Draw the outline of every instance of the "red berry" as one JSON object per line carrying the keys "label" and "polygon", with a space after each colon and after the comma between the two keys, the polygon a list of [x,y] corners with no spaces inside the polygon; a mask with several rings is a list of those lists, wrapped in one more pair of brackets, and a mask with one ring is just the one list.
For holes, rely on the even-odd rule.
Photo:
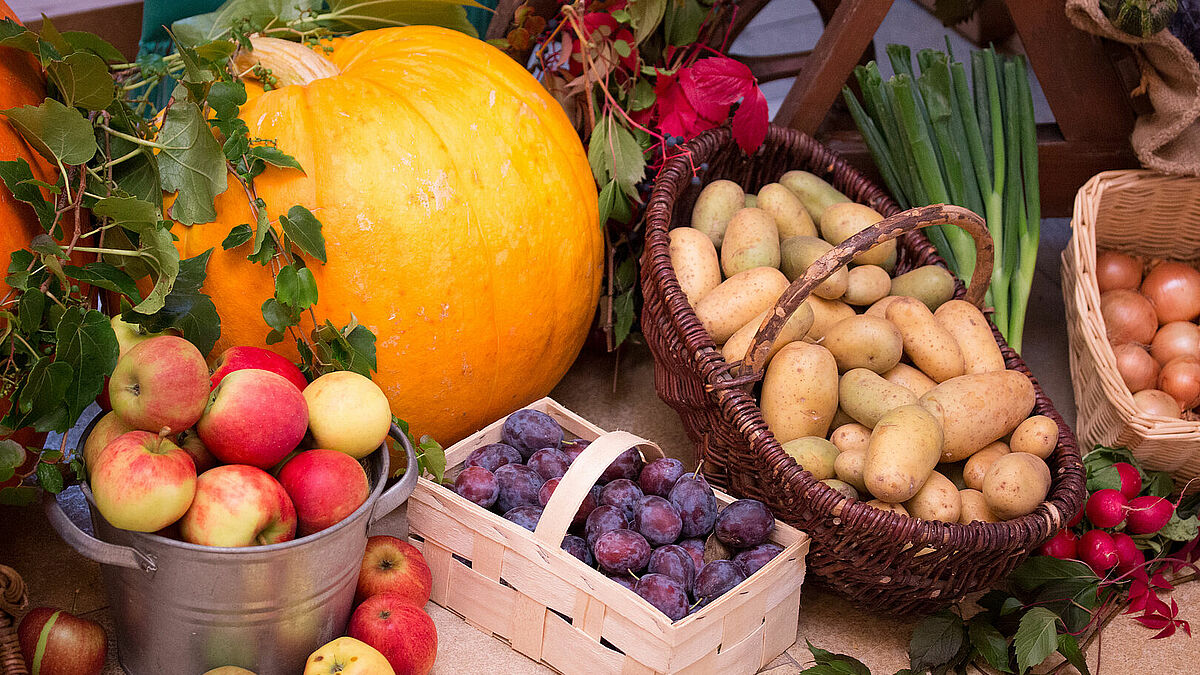
{"label": "red berry", "polygon": [[1089,521],[1098,528],[1112,528],[1120,524],[1125,518],[1125,508],[1128,500],[1120,491],[1113,489],[1102,489],[1093,493],[1087,502],[1085,509]]}
{"label": "red berry", "polygon": [[1123,462],[1119,462],[1112,465],[1117,471],[1120,477],[1121,486],[1120,491],[1126,498],[1127,500],[1131,500],[1138,496],[1141,490],[1142,481],[1139,472],[1133,465]]}
{"label": "red berry", "polygon": [[1074,533],[1068,529],[1064,529],[1059,531],[1056,535],[1044,543],[1039,550],[1040,555],[1050,556],[1060,559],[1074,559],[1077,555],[1077,549],[1078,539]]}

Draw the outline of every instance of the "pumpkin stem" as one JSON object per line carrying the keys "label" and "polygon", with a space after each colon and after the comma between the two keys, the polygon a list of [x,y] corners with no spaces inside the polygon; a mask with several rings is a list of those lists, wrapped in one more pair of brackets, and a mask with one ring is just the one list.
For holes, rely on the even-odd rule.
{"label": "pumpkin stem", "polygon": [[315,80],[339,75],[339,68],[326,58],[302,44],[277,38],[254,36],[249,38],[252,48],[249,52],[241,48],[232,59],[243,79],[256,79],[275,88],[307,84]]}

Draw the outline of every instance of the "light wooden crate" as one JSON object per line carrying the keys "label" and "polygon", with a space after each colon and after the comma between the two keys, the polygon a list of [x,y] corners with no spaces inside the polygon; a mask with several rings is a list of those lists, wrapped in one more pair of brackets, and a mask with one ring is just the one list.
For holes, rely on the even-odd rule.
{"label": "light wooden crate", "polygon": [[[487,634],[508,642],[513,649],[562,673],[754,673],[794,644],[809,536],[777,520],[771,540],[785,550],[740,585],[696,613],[674,623],[647,602],[559,547],[583,496],[611,461],[627,448],[637,446],[648,461],[663,456],[657,445],[626,432],[605,432],[547,397],[527,407],[550,414],[569,435],[594,441],[574,462],[552,496],[534,533],[458,496],[452,490],[422,478],[407,504],[414,544],[421,548],[433,574],[432,600]],[[503,418],[447,450],[448,475],[455,476],[468,455],[477,448],[500,440]],[[717,490],[716,496],[721,508],[735,499]]]}

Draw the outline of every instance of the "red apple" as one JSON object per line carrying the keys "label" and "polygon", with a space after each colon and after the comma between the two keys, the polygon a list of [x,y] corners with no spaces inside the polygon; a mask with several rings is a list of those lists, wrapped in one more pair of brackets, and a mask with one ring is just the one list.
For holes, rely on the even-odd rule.
{"label": "red apple", "polygon": [[437,637],[436,628],[432,620],[420,607],[410,604],[403,595],[395,593],[382,593],[369,598],[354,610],[346,634],[373,647],[385,656],[397,675],[424,675],[432,669],[437,653]]}
{"label": "red apple", "polygon": [[96,505],[102,516],[115,527],[140,532],[155,532],[178,520],[189,508],[196,492],[197,478],[194,463],[189,455],[168,439],[145,431],[131,431],[111,441],[98,455],[88,477]]}
{"label": "red apple", "polygon": [[110,379],[108,391],[113,409],[129,426],[142,430],[158,432],[165,427],[172,433],[177,433],[196,424],[205,408],[210,390],[207,366],[202,355],[190,342],[176,336],[158,336],[136,343],[118,362]]}
{"label": "red apple", "polygon": [[92,620],[79,617],[64,611],[45,607],[38,607],[28,612],[21,621],[18,630],[18,640],[21,653],[31,672],[41,675],[100,675],[104,667],[108,645],[106,632],[100,624]]}
{"label": "red apple", "polygon": [[82,449],[84,464],[90,471],[94,466],[100,451],[116,438],[135,429],[127,424],[114,412],[110,412],[104,414],[91,429]]}
{"label": "red apple", "polygon": [[184,541],[202,545],[228,547],[239,547],[280,543],[294,538],[296,529],[296,511],[287,493],[277,481],[263,470],[251,466],[234,464],[215,467],[200,475],[196,483],[196,494],[191,506],[180,521],[180,530]]}
{"label": "red apple", "polygon": [[217,460],[200,439],[197,432],[193,429],[189,429],[180,433],[176,439],[176,444],[193,458],[198,475],[219,464]]}
{"label": "red apple", "polygon": [[365,471],[358,461],[346,454],[334,450],[314,449],[298,454],[284,465],[277,475],[278,480],[291,498],[297,512],[299,536],[303,536],[317,532],[340,522],[365,502],[369,494],[369,485]]}
{"label": "red apple", "polygon": [[265,469],[272,467],[296,447],[304,437],[308,423],[308,408],[302,393],[285,377],[269,371],[249,369],[235,371],[225,376],[212,393],[207,407],[197,426],[199,437],[214,456],[225,463],[250,465]]}
{"label": "red apple", "polygon": [[249,369],[267,370],[283,376],[302,391],[308,384],[307,380],[296,365],[284,356],[263,348],[251,346],[235,346],[227,349],[214,361],[210,384],[214,389],[227,374],[240,370]]}
{"label": "red apple", "polygon": [[360,602],[371,596],[387,592],[399,594],[418,607],[423,607],[430,599],[432,584],[431,572],[421,552],[413,545],[396,537],[381,535],[369,537],[356,588],[355,603]]}

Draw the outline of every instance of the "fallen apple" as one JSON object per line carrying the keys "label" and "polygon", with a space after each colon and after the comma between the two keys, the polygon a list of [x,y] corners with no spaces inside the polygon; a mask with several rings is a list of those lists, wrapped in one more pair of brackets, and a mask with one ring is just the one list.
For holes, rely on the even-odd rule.
{"label": "fallen apple", "polygon": [[308,408],[303,395],[292,383],[282,376],[270,371],[250,369],[235,371],[225,376],[212,392],[207,406],[196,427],[200,438],[211,453],[222,462],[233,464],[246,464],[264,469],[271,468],[296,447],[304,437],[308,424]]}
{"label": "fallen apple", "polygon": [[64,611],[45,607],[39,607],[29,611],[20,622],[18,629],[18,641],[21,653],[31,672],[40,675],[100,675],[104,667],[108,645],[106,632],[99,623]]}
{"label": "fallen apple", "polygon": [[135,429],[127,424],[114,412],[111,411],[103,414],[90,431],[82,449],[83,460],[86,467],[91,470],[101,450],[117,437]]}
{"label": "fallen apple", "polygon": [[320,647],[309,656],[303,675],[396,675],[394,671],[384,656],[377,650],[362,641],[349,637],[339,637]]}
{"label": "fallen apple", "polygon": [[222,666],[205,672],[203,675],[256,675],[254,672],[237,666]]}
{"label": "fallen apple", "polygon": [[251,346],[234,346],[225,350],[213,363],[213,372],[209,381],[214,389],[227,374],[240,370],[247,369],[266,370],[281,375],[294,384],[298,390],[304,391],[308,382],[298,367],[284,356],[263,348]]}
{"label": "fallen apple", "polygon": [[291,500],[281,485],[265,471],[252,466],[232,464],[215,467],[200,475],[196,482],[195,496],[191,505],[180,521],[180,532],[184,541],[201,545],[225,547],[240,547],[280,543],[294,538],[296,529],[296,512]]}
{"label": "fallen apple", "polygon": [[126,433],[113,440],[99,453],[89,475],[89,481],[97,509],[108,522],[117,528],[142,532],[154,532],[170,525],[187,512],[196,493],[197,479],[194,463],[189,455],[167,438],[140,430]]}
{"label": "fallen apple", "polygon": [[317,447],[341,451],[355,458],[362,458],[381,446],[387,436],[391,423],[391,412],[387,398],[380,388],[368,378],[350,371],[336,371],[317,378],[303,392],[308,405],[309,415],[309,428]]}
{"label": "fallen apple", "polygon": [[182,338],[168,335],[150,338],[135,345],[119,360],[110,378],[108,392],[113,409],[128,426],[147,431],[158,432],[165,427],[169,433],[177,433],[196,424],[205,408],[210,390],[207,365],[197,348]]}
{"label": "fallen apple", "polygon": [[378,650],[388,661],[397,675],[424,675],[432,669],[437,654],[437,637],[436,628],[431,618],[419,607],[412,604],[402,594],[385,592],[369,598],[356,608],[351,617],[347,630],[348,635],[362,641]]}
{"label": "fallen apple", "polygon": [[176,444],[191,456],[195,464],[197,473],[200,474],[217,465],[218,461],[207,448],[194,429],[187,429],[176,436]]}
{"label": "fallen apple", "polygon": [[277,474],[278,480],[291,498],[297,513],[299,536],[305,536],[327,528],[340,522],[365,502],[369,494],[369,484],[365,471],[358,461],[344,453],[323,449],[314,449],[300,453],[287,462]]}
{"label": "fallen apple", "polygon": [[423,607],[430,599],[432,584],[431,571],[422,554],[415,546],[399,538],[385,535],[376,535],[368,538],[356,588],[355,603],[361,602],[369,597],[386,592],[399,594],[418,607]]}

